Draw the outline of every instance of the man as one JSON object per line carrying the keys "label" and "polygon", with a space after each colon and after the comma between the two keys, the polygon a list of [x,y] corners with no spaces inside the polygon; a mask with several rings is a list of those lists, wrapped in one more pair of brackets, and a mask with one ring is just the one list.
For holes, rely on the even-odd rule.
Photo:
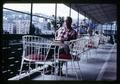
{"label": "man", "polygon": [[[72,18],[71,17],[67,17],[65,21],[64,22],[63,26],[59,28],[56,32],[55,39],[56,40],[61,42],[64,43],[64,41],[69,41],[77,38],[77,32],[74,30],[73,29],[71,26],[72,22]],[[61,49],[60,47],[59,54],[59,56],[64,56],[61,58],[70,58],[71,56],[70,57],[70,52],[69,45],[65,44],[64,45]],[[60,67],[61,64],[63,66],[64,61],[63,63],[63,61],[59,61],[58,65],[59,67],[58,68],[58,75],[61,75],[59,74],[63,75],[62,71],[62,67]],[[53,55],[54,51],[55,50],[51,49],[48,54],[48,59],[51,59]],[[56,47],[56,54],[58,51],[58,47]],[[55,46],[50,46],[53,47]],[[53,70],[54,72],[54,69]]]}
{"label": "man", "polygon": [[[71,17],[67,17],[65,21],[64,22],[63,27],[61,27],[56,31],[56,35],[55,40],[57,40],[58,42],[58,40],[62,42],[63,44],[65,40],[66,41],[69,41],[77,38],[77,33],[71,26],[72,22],[72,18]],[[70,56],[70,52],[69,45],[65,44],[64,45],[60,50],[60,53],[64,53],[67,55],[65,56]],[[62,60],[61,62],[59,62],[58,75],[61,75],[59,74],[63,75],[62,72],[62,68],[60,68],[60,63],[61,63],[62,66],[63,64]]]}
{"label": "man", "polygon": [[69,41],[77,38],[77,34],[75,30],[73,30],[73,28],[71,26],[72,22],[72,18],[71,17],[67,17],[65,21],[64,22],[63,27],[60,27],[56,32],[56,36],[55,40],[65,41]]}

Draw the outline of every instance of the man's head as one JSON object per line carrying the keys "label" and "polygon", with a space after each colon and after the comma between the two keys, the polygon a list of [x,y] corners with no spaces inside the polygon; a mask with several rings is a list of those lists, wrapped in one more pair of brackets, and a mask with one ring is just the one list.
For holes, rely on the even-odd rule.
{"label": "man's head", "polygon": [[66,23],[72,24],[72,18],[68,16],[66,19]]}
{"label": "man's head", "polygon": [[71,17],[67,17],[65,21],[65,23],[67,27],[67,28],[71,28],[72,20],[72,18]]}

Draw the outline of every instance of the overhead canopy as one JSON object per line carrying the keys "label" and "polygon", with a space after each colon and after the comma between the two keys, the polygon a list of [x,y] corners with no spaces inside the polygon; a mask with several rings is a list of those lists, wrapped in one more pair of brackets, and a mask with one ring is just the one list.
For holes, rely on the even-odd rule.
{"label": "overhead canopy", "polygon": [[[84,15],[90,19],[91,19],[96,22],[104,24],[102,23],[109,23],[113,21],[116,21],[116,15],[117,17],[116,12],[117,8],[116,10],[116,5],[114,4],[71,4],[71,8],[75,10],[76,11],[80,10],[79,11],[79,13]],[[70,7],[70,4],[64,4],[66,5]]]}

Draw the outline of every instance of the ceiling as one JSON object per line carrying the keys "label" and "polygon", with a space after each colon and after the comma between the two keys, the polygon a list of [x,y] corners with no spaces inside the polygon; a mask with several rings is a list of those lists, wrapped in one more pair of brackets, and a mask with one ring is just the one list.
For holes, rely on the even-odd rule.
{"label": "ceiling", "polygon": [[[90,19],[91,19],[95,22],[103,24],[105,23],[109,23],[113,21],[116,21],[117,17],[116,13],[117,11],[116,12],[117,9],[115,4],[71,4],[71,8],[75,10],[76,11],[80,10],[79,11],[79,13],[84,15]],[[70,4],[64,4],[66,5],[70,7]]]}

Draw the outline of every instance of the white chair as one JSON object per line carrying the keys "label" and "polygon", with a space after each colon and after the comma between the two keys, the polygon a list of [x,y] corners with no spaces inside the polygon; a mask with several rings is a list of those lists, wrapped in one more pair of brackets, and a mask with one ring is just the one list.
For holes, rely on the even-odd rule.
{"label": "white chair", "polygon": [[87,63],[88,61],[88,59],[93,56],[93,52],[94,48],[95,50],[98,48],[99,42],[99,36],[91,36],[87,38],[85,42],[85,51],[87,55],[85,55],[86,57]]}
{"label": "white chair", "polygon": [[[22,78],[21,75],[23,71],[21,70],[23,70],[23,66],[24,64],[28,64],[29,66],[27,73],[28,73],[30,77],[30,72],[31,74],[33,69],[31,68],[31,64],[35,64],[35,66],[34,70],[36,70],[36,68],[39,72],[40,70],[43,75],[43,80],[44,78],[44,74],[46,73],[45,70],[47,67],[49,65],[53,67],[55,67],[54,64],[55,62],[52,58],[48,59],[48,53],[51,47],[51,41],[40,37],[38,36],[26,35],[22,37],[23,43],[23,49],[22,60],[20,69],[19,78],[20,79]],[[42,69],[41,67],[42,64]]]}
{"label": "white chair", "polygon": [[[105,36],[104,39],[105,43],[107,43],[110,39],[110,37],[109,36]],[[114,36],[113,39],[113,40],[115,44]]]}
{"label": "white chair", "polygon": [[109,36],[107,39],[107,36],[101,35],[100,36],[100,43],[103,44],[107,43],[109,40]]}
{"label": "white chair", "polygon": [[[65,63],[66,78],[69,80],[70,80],[68,76],[69,72],[69,70],[73,70],[71,71],[74,72],[76,76],[76,79],[74,80],[82,80],[82,75],[80,67],[80,63],[79,65],[81,57],[84,52],[85,44],[85,40],[83,39],[77,39],[75,40],[71,40],[69,43],[70,52],[71,56],[70,54],[71,57],[67,58],[63,57],[63,59],[61,55],[58,60],[60,61],[64,61]],[[71,62],[71,66],[68,66],[68,64],[70,64]]]}
{"label": "white chair", "polygon": [[[72,50],[73,52],[75,50],[76,52],[78,47],[78,52],[76,53],[83,54],[81,56],[83,57],[81,58],[86,57],[87,57],[87,53],[89,49],[89,48],[85,46],[87,45],[89,40],[85,38],[79,38],[78,40],[77,38],[77,43],[76,41]],[[71,41],[71,42],[75,43],[72,41]]]}
{"label": "white chair", "polygon": [[93,43],[94,43],[93,47],[98,48],[99,44],[100,38],[99,36],[93,36]]}

